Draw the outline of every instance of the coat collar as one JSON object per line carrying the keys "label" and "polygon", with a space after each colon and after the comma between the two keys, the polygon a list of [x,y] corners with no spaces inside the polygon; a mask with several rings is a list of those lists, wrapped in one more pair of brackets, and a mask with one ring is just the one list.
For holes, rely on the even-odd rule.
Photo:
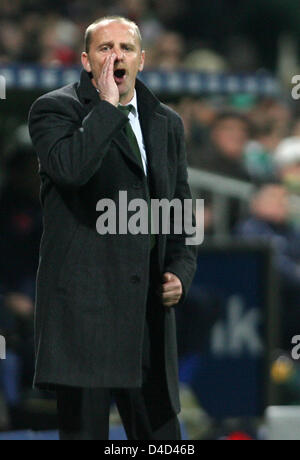
{"label": "coat collar", "polygon": [[[167,118],[161,109],[160,101],[158,99],[147,86],[138,79],[136,81],[136,88],[139,116],[140,122],[145,144],[148,162],[148,174],[151,178],[152,192],[158,198],[166,196],[167,158],[167,140],[168,133]],[[79,99],[86,107],[89,112],[99,101],[99,95],[92,83],[90,74],[83,70],[81,74],[80,82],[77,90]],[[124,133],[120,132],[114,139],[122,151],[135,165],[138,168],[139,174],[144,175],[144,172],[138,163],[134,154],[131,150],[130,145]]]}
{"label": "coat collar", "polygon": [[80,102],[84,104],[85,105],[87,104],[88,106],[92,105],[96,105],[99,100],[99,96],[95,88],[92,83],[91,78],[92,80],[92,75],[84,70],[81,71],[80,81],[77,88],[77,92]]}

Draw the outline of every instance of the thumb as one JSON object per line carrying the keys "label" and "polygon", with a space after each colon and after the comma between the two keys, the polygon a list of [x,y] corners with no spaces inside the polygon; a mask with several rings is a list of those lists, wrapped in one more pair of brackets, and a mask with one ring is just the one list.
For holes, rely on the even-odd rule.
{"label": "thumb", "polygon": [[172,280],[172,274],[167,272],[166,274],[165,272],[163,276],[164,282],[168,282]]}

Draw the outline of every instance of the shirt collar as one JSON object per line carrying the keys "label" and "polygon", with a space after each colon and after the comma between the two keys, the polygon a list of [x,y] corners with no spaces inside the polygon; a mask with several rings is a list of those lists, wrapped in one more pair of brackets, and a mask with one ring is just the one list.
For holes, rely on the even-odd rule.
{"label": "shirt collar", "polygon": [[138,114],[137,97],[137,94],[135,89],[134,91],[134,95],[132,99],[129,103],[125,105],[125,107],[129,105],[131,105],[133,106],[133,110],[130,112],[136,117]]}

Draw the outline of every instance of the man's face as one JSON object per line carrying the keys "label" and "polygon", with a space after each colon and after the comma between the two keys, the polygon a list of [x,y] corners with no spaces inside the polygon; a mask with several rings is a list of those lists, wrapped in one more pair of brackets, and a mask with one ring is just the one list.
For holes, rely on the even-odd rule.
{"label": "man's face", "polygon": [[87,72],[92,72],[94,86],[101,74],[103,66],[109,56],[114,52],[117,56],[114,66],[114,79],[118,87],[120,96],[120,101],[125,102],[129,102],[133,96],[137,73],[143,70],[145,54],[141,49],[140,43],[134,27],[129,24],[125,24],[115,21],[105,21],[97,26],[92,33],[92,37],[90,46],[89,53],[82,53],[82,62],[83,66]]}
{"label": "man's face", "polygon": [[245,144],[248,139],[248,130],[246,124],[241,120],[233,118],[229,118],[219,122],[212,133],[212,137],[214,142],[219,148],[221,152],[226,156],[233,159],[240,159],[242,155]]}

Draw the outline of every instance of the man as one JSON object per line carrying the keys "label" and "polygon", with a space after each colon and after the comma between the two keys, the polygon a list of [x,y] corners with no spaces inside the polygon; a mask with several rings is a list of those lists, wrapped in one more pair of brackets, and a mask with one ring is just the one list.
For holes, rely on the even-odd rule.
{"label": "man", "polygon": [[[55,387],[57,392],[60,439],[107,439],[109,407],[112,396],[116,402],[129,439],[180,439],[177,416],[179,409],[175,320],[173,305],[182,303],[190,286],[195,270],[195,248],[185,244],[185,235],[158,235],[155,241],[146,234],[100,234],[96,232],[97,204],[103,198],[118,202],[119,191],[126,191],[130,200],[140,198],[149,201],[149,197],[184,200],[191,197],[187,179],[183,126],[179,116],[161,103],[136,77],[143,68],[145,58],[138,26],[124,18],[111,17],[98,20],[87,29],[85,39],[86,51],[82,53],[83,70],[79,84],[71,85],[43,96],[32,107],[29,120],[31,136],[40,161],[41,199],[44,210],[44,233],[41,244],[41,256],[37,282],[36,327],[36,363],[35,386]],[[130,114],[122,113],[122,106],[130,106]]]}
{"label": "man", "polygon": [[249,123],[246,117],[238,113],[225,111],[218,114],[210,129],[210,141],[208,147],[204,153],[199,154],[198,161],[194,162],[196,167],[207,170],[214,173],[241,180],[249,180],[248,175],[243,165],[243,155],[246,144],[249,139]]}

